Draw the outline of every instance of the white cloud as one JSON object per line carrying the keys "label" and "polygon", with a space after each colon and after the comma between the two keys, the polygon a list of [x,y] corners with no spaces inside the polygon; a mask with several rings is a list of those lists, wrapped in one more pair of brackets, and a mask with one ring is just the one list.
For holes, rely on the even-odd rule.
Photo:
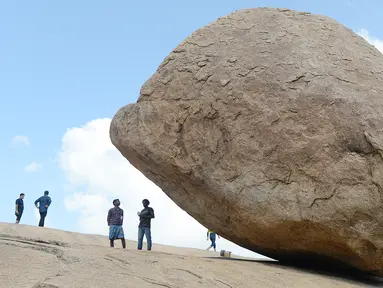
{"label": "white cloud", "polygon": [[33,162],[29,164],[24,167],[24,170],[27,172],[36,172],[40,170],[42,166],[42,165],[35,162]]}
{"label": "white cloud", "polygon": [[383,53],[383,39],[379,39],[370,35],[369,31],[365,29],[361,29],[356,33],[362,37],[372,45],[376,47],[379,51]]}
{"label": "white cloud", "polygon": [[20,135],[18,135],[13,137],[12,141],[14,145],[22,145],[26,147],[28,147],[30,144],[29,138],[26,136]]}
{"label": "white cloud", "polygon": [[[62,149],[59,155],[59,161],[61,168],[65,171],[69,186],[70,193],[65,200],[65,206],[68,212],[74,212],[79,213],[76,230],[85,233],[107,234],[108,228],[106,222],[107,211],[111,208],[113,199],[119,198],[125,213],[124,227],[127,238],[136,240],[138,220],[137,211],[142,209],[141,199],[148,198],[155,211],[156,217],[153,221],[152,233],[154,242],[163,244],[204,249],[210,244],[206,241],[206,229],[169,199],[164,192],[130,164],[111,143],[109,136],[110,119],[96,119],[79,128],[68,129],[62,140]],[[231,251],[238,255],[259,257],[259,255],[246,250],[228,241],[222,239],[217,242],[218,250],[223,249]]]}

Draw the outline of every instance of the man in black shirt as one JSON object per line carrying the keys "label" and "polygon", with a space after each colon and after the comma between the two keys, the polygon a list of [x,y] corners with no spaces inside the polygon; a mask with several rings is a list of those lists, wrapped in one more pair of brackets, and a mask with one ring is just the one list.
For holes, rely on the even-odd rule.
{"label": "man in black shirt", "polygon": [[109,227],[109,233],[110,247],[114,247],[114,240],[119,239],[121,239],[123,248],[125,249],[126,247],[126,242],[124,237],[124,233],[122,225],[123,225],[123,219],[124,215],[123,210],[119,207],[120,203],[119,199],[115,199],[113,202],[114,207],[109,210],[107,218],[107,222]]}
{"label": "man in black shirt", "polygon": [[138,228],[138,250],[142,250],[143,242],[144,235],[145,235],[147,242],[147,249],[149,252],[152,248],[151,229],[151,219],[155,218],[154,212],[153,208],[149,207],[150,202],[146,198],[142,201],[144,208],[141,212],[137,212],[137,214],[140,218],[140,222]]}
{"label": "man in black shirt", "polygon": [[15,208],[16,224],[19,224],[20,221],[23,213],[24,207],[24,205],[23,200],[25,195],[22,193],[21,193],[19,198],[16,200],[15,204],[16,204]]}

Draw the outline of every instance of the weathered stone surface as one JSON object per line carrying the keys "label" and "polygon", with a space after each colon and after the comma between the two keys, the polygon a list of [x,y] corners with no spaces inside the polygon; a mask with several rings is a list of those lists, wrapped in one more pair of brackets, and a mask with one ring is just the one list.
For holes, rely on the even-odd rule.
{"label": "weathered stone surface", "polygon": [[201,223],[241,246],[276,259],[314,262],[335,259],[364,270],[383,276],[383,55],[349,29],[326,17],[278,9],[253,9],[238,11],[195,32],[177,47],[164,61],[153,76],[143,86],[137,103],[121,108],[112,120],[111,141],[131,163],[165,191],[169,197]]}

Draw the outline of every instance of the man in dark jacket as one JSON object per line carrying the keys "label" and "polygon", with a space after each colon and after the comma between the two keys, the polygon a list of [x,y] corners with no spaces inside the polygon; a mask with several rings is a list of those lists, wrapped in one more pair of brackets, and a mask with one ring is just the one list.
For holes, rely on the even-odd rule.
{"label": "man in dark jacket", "polygon": [[40,216],[39,227],[44,227],[45,223],[45,219],[47,215],[48,209],[51,204],[51,198],[48,196],[50,192],[46,191],[44,193],[44,196],[42,196],[36,200],[34,204],[35,204],[36,208],[39,209]]}
{"label": "man in dark jacket", "polygon": [[24,204],[23,200],[25,195],[24,193],[21,193],[19,198],[16,200],[15,205],[16,203],[15,208],[16,224],[19,224],[20,221],[23,213],[24,208]]}
{"label": "man in dark jacket", "polygon": [[126,246],[126,242],[124,237],[124,233],[122,225],[123,225],[123,219],[124,215],[123,210],[119,207],[120,203],[119,199],[115,199],[113,202],[114,207],[109,210],[107,218],[107,222],[109,227],[109,233],[110,247],[114,247],[114,240],[119,239],[121,239],[122,243],[122,246],[125,250]]}
{"label": "man in dark jacket", "polygon": [[140,221],[138,229],[138,250],[142,250],[143,242],[144,235],[145,235],[147,242],[147,249],[149,252],[152,248],[151,229],[151,219],[155,218],[154,212],[153,208],[149,207],[150,202],[146,198],[142,201],[144,208],[141,212],[137,212],[137,214],[140,218]]}

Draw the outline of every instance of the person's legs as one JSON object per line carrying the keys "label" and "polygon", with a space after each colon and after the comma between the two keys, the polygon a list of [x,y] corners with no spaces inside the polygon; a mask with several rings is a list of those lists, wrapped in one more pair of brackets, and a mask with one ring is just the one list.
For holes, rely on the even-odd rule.
{"label": "person's legs", "polygon": [[38,226],[41,227],[43,227],[42,221],[44,221],[42,219],[43,215],[42,217],[42,212],[40,212],[40,218]]}
{"label": "person's legs", "polygon": [[[210,244],[208,248],[205,250],[210,250],[212,248],[212,244]],[[209,237],[210,239],[211,242],[211,233]]]}
{"label": "person's legs", "polygon": [[18,224],[19,224],[19,223],[21,219],[22,213],[18,213],[20,214],[15,214],[16,216],[16,222],[14,223]]}
{"label": "person's legs", "polygon": [[47,215],[47,211],[43,213],[42,222],[42,227],[46,226],[45,225],[45,220]]}
{"label": "person's legs", "polygon": [[39,227],[44,227],[45,223],[45,219],[47,215],[47,211],[43,212],[40,212],[40,216]]}
{"label": "person's legs", "polygon": [[138,229],[138,250],[142,250],[143,242],[144,233],[144,229],[140,227]]}
{"label": "person's legs", "polygon": [[147,242],[147,250],[150,251],[151,251],[152,247],[151,229],[149,227],[145,227],[144,230],[145,235]]}
{"label": "person's legs", "polygon": [[210,236],[211,243],[211,247],[215,248],[214,249],[215,252],[216,250],[216,235],[215,233],[211,233]]}
{"label": "person's legs", "polygon": [[124,235],[124,231],[122,226],[118,226],[117,228],[116,235],[117,233],[116,238],[121,239],[122,243],[122,246],[125,250],[126,246],[126,243]]}
{"label": "person's legs", "polygon": [[126,248],[126,242],[125,238],[121,238],[123,250],[124,249]]}
{"label": "person's legs", "polygon": [[112,225],[109,228],[109,233],[110,247],[113,248],[114,246],[114,241],[116,238],[116,226]]}

